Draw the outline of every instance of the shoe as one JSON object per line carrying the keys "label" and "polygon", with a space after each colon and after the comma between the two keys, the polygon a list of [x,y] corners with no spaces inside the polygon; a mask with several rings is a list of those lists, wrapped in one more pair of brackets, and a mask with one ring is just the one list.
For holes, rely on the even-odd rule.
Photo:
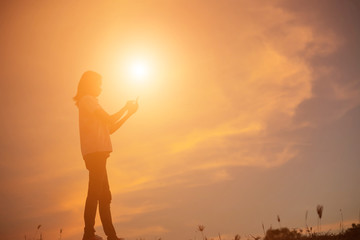
{"label": "shoe", "polygon": [[95,236],[92,236],[88,238],[84,238],[81,240],[103,240],[103,238],[97,235],[93,235]]}

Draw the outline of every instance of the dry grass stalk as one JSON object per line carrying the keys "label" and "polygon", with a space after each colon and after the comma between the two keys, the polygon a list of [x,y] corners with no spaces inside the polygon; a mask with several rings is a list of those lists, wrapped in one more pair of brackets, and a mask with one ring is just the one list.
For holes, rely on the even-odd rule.
{"label": "dry grass stalk", "polygon": [[342,209],[340,209],[341,218],[340,225],[340,232],[343,233],[344,232],[343,217]]}
{"label": "dry grass stalk", "polygon": [[198,225],[198,230],[201,232],[203,239],[204,240],[206,239],[203,232],[205,228],[205,226],[203,225]]}
{"label": "dry grass stalk", "polygon": [[251,237],[255,240],[260,240],[262,238],[258,236],[256,237],[250,234]]}
{"label": "dry grass stalk", "polygon": [[264,238],[266,235],[265,228],[263,222],[262,224],[262,228],[264,233]]}
{"label": "dry grass stalk", "polygon": [[[40,228],[41,228],[42,225],[40,223],[37,227],[37,229],[34,235],[33,239],[35,240]],[[40,235],[40,239],[42,239],[42,235]]]}
{"label": "dry grass stalk", "polygon": [[321,220],[323,212],[323,206],[321,205],[317,205],[317,208],[316,208],[319,219],[318,217],[318,231],[321,231]]}
{"label": "dry grass stalk", "polygon": [[279,215],[277,215],[277,220],[279,224],[279,228],[281,229],[281,221]]}
{"label": "dry grass stalk", "polygon": [[62,238],[62,231],[64,230],[60,229],[60,233],[59,240],[63,239]]}

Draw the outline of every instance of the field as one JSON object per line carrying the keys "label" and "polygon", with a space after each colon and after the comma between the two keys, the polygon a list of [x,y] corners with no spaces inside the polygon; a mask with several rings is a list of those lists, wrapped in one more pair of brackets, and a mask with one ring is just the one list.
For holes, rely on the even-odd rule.
{"label": "field", "polygon": [[[286,227],[277,229],[268,229],[265,234],[265,237],[255,236],[251,235],[246,237],[242,237],[238,234],[231,238],[224,238],[220,235],[215,238],[207,238],[204,229],[206,228],[202,225],[198,225],[198,231],[201,232],[201,238],[192,240],[239,240],[243,239],[248,240],[360,240],[360,224],[353,223],[351,228],[346,229],[341,232],[336,234],[332,233],[321,233],[313,232],[312,228],[308,228],[305,232],[301,229],[296,229],[290,230]],[[25,240],[44,240],[40,231],[41,225],[38,225],[36,232],[32,238],[25,236]],[[58,240],[62,240],[62,229],[60,229],[60,232]],[[140,238],[136,240],[145,240],[147,239]],[[159,238],[155,240],[163,240],[165,239]]]}

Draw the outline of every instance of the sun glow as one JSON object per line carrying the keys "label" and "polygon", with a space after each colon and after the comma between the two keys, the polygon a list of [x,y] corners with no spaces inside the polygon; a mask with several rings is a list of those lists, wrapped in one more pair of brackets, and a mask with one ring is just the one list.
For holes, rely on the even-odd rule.
{"label": "sun glow", "polygon": [[137,84],[143,84],[147,82],[149,78],[150,68],[149,64],[146,61],[142,60],[134,60],[129,63],[129,67],[128,72],[129,70],[129,75],[132,81]]}
{"label": "sun glow", "polygon": [[163,57],[160,50],[155,53],[150,52],[145,49],[137,50],[133,50],[129,47],[128,51],[117,52],[112,61],[111,70],[109,73],[109,79],[114,79],[114,92],[118,92],[119,90],[123,91],[122,96],[134,96],[142,95],[141,99],[147,95],[157,94],[159,90],[164,88],[164,81],[163,81],[166,71],[159,71],[159,69],[166,69],[162,61]]}

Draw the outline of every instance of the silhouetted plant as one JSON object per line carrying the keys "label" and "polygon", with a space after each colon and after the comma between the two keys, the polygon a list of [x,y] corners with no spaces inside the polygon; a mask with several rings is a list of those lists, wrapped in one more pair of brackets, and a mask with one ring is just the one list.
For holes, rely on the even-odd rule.
{"label": "silhouetted plant", "polygon": [[281,216],[277,215],[277,220],[279,224],[279,228],[281,228],[281,224],[280,217]]}
{"label": "silhouetted plant", "polygon": [[255,240],[260,240],[262,238],[258,236],[256,237],[250,234],[251,237]]}
{"label": "silhouetted plant", "polygon": [[290,231],[288,228],[282,228],[280,229],[271,229],[267,230],[264,240],[295,240],[300,238],[301,236],[302,235],[295,230]]}
{"label": "silhouetted plant", "polygon": [[266,234],[264,224],[262,222],[262,227],[264,235],[264,238]]}
{"label": "silhouetted plant", "polygon": [[360,239],[360,224],[357,224],[353,223],[351,228],[347,229],[343,235],[344,235],[345,239],[353,240],[358,239]]}
{"label": "silhouetted plant", "polygon": [[309,235],[307,236],[312,236],[313,234],[312,229],[313,231],[312,227],[309,227],[307,223],[308,215],[308,211],[307,209],[305,215],[305,219],[306,233]]}
{"label": "silhouetted plant", "polygon": [[201,233],[203,238],[203,240],[205,240],[204,233],[203,232],[205,228],[205,226],[203,225],[198,225],[198,229]]}
{"label": "silhouetted plant", "polygon": [[317,208],[316,208],[318,216],[318,231],[321,231],[321,220],[323,212],[323,206],[321,205],[317,205]]}
{"label": "silhouetted plant", "polygon": [[63,239],[62,238],[62,231],[64,230],[60,229],[60,231],[59,240]]}
{"label": "silhouetted plant", "polygon": [[[40,228],[41,228],[42,225],[40,223],[37,227],[37,229],[34,235],[33,239],[35,240]],[[40,240],[42,237],[42,235],[40,235]]]}
{"label": "silhouetted plant", "polygon": [[340,209],[341,218],[340,225],[340,232],[343,233],[344,231],[343,220],[343,216],[342,209]]}

